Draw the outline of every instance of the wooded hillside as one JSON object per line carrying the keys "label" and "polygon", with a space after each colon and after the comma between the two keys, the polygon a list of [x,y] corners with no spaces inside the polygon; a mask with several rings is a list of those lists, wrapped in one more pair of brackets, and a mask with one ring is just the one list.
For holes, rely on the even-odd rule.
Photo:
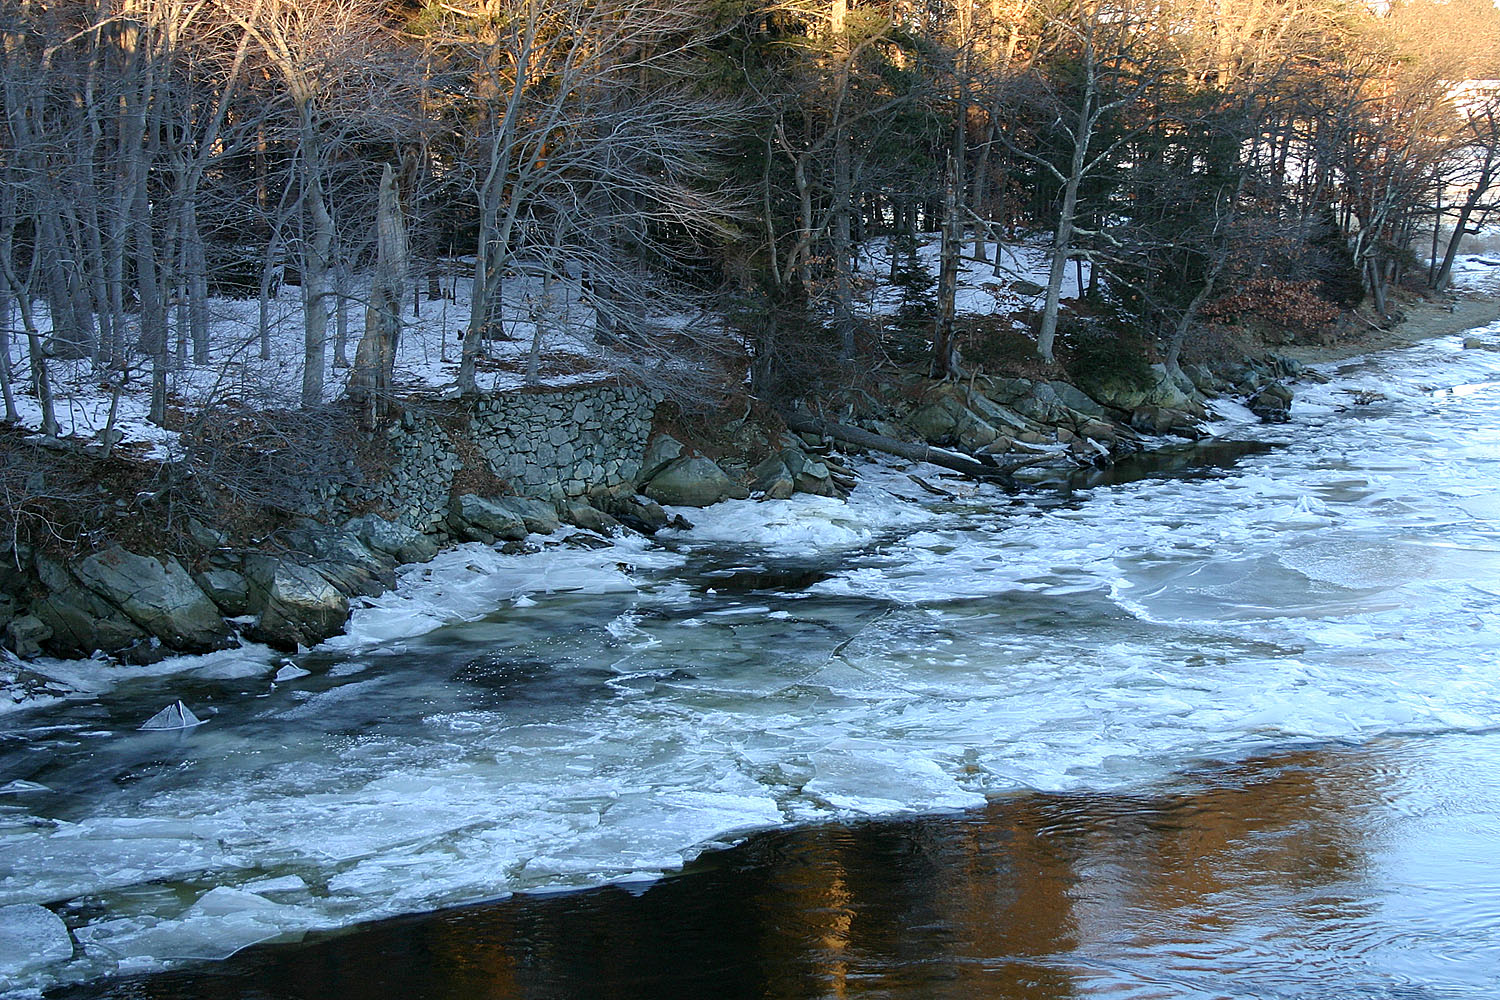
{"label": "wooded hillside", "polygon": [[[105,387],[150,381],[150,420],[168,422],[178,372],[214,358],[272,354],[269,303],[281,285],[300,287],[301,407],[321,410],[348,388],[365,421],[379,421],[404,314],[467,303],[456,351],[458,389],[468,392],[491,338],[509,337],[506,295],[527,281],[527,302],[565,286],[573,303],[562,315],[622,368],[699,393],[745,381],[766,398],[795,397],[833,363],[860,365],[875,352],[925,356],[937,377],[962,370],[953,299],[960,255],[995,261],[997,282],[1009,280],[1001,245],[1043,239],[1046,257],[1030,327],[1041,360],[1058,350],[1065,279],[1084,289],[1088,329],[1104,337],[1124,332],[1171,366],[1205,323],[1248,318],[1311,328],[1360,299],[1382,314],[1394,284],[1446,285],[1460,238],[1493,207],[1500,97],[1480,80],[1500,78],[1500,14],[1489,0],[1409,1],[1378,10],[1359,0],[978,0],[972,3],[716,0],[477,0],[463,3],[369,0],[5,0],[0,17],[3,142],[0,154],[0,337],[25,339],[24,369],[0,363],[7,420],[18,421],[17,393],[36,397],[44,433],[55,433],[47,365],[88,358]],[[852,302],[875,279],[901,287],[908,306],[877,327]],[[213,303],[230,298],[259,301],[259,327],[220,322]],[[890,273],[857,271],[858,246],[886,239]],[[914,263],[922,233],[942,235],[936,278]],[[536,318],[528,376],[535,376],[545,323]]]}

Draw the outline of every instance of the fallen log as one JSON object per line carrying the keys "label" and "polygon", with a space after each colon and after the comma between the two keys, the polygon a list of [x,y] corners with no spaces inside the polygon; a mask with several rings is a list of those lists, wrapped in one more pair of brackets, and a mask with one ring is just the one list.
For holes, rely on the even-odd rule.
{"label": "fallen log", "polygon": [[958,472],[971,478],[999,484],[1007,488],[1016,488],[1017,484],[1008,471],[989,461],[929,445],[904,442],[859,428],[826,420],[801,413],[782,413],[789,430],[828,437],[851,445],[885,453],[919,462],[926,462]]}

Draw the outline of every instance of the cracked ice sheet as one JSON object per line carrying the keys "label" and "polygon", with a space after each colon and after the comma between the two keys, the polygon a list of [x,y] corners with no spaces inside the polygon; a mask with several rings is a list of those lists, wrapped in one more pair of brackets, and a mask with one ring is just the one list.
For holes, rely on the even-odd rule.
{"label": "cracked ice sheet", "polygon": [[635,592],[634,570],[663,570],[682,564],[682,557],[655,547],[647,537],[625,533],[613,539],[614,544],[603,549],[569,548],[559,544],[567,535],[557,536],[539,552],[511,556],[475,542],[444,550],[428,563],[403,567],[396,588],[378,596],[362,599],[363,606],[354,610],[345,635],[330,638],[322,647],[331,650],[355,650],[424,634],[452,622],[471,621],[493,613],[506,602],[534,601],[538,598],[563,593],[595,594]]}

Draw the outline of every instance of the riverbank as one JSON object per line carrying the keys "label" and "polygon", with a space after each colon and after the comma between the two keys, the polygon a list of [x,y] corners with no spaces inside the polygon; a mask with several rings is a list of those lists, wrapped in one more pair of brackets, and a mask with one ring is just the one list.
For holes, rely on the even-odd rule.
{"label": "riverbank", "polygon": [[1451,300],[1421,299],[1403,304],[1404,320],[1387,330],[1370,324],[1366,331],[1351,339],[1328,345],[1296,345],[1283,348],[1281,353],[1303,364],[1334,362],[1378,351],[1396,349],[1437,337],[1452,335],[1487,325],[1500,319],[1500,297],[1486,292],[1466,292]]}

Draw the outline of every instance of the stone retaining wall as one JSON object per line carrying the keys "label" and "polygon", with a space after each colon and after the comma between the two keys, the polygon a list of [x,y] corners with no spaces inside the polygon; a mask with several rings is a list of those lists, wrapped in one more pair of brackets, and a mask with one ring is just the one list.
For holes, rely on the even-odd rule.
{"label": "stone retaining wall", "polygon": [[332,505],[346,512],[370,510],[425,532],[439,532],[446,517],[456,474],[499,480],[509,494],[553,501],[582,497],[594,488],[614,489],[636,479],[660,395],[631,385],[596,385],[579,388],[509,393],[484,397],[449,412],[409,411],[387,432],[392,455],[389,472],[377,480],[340,490]]}

